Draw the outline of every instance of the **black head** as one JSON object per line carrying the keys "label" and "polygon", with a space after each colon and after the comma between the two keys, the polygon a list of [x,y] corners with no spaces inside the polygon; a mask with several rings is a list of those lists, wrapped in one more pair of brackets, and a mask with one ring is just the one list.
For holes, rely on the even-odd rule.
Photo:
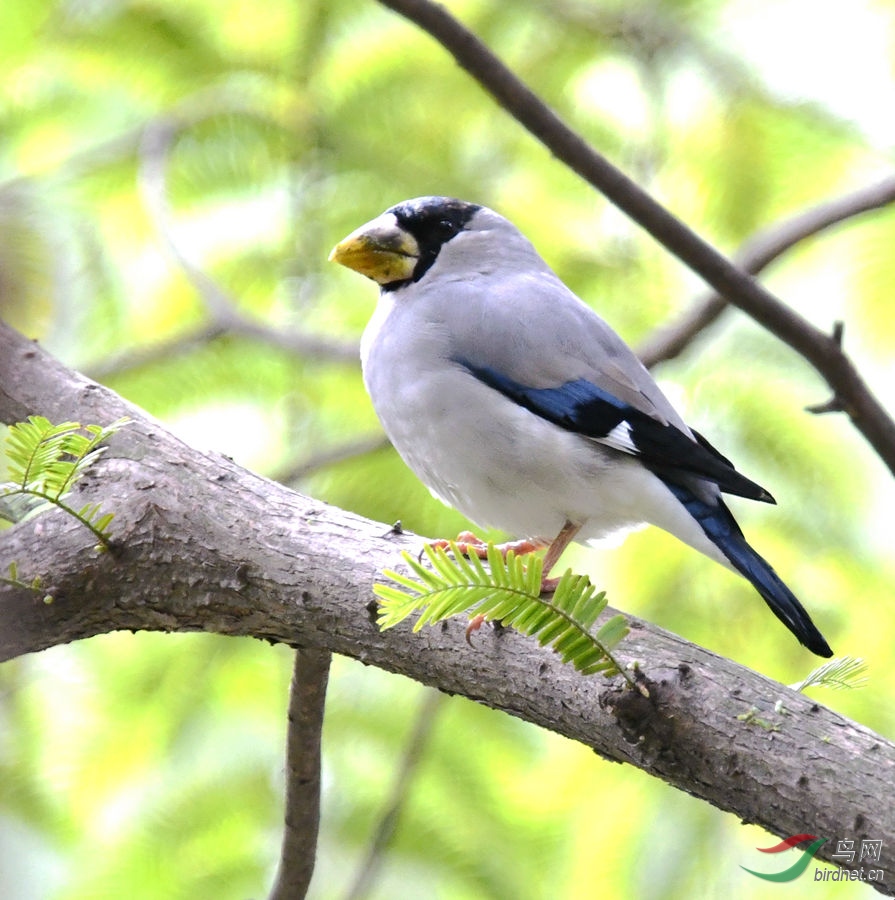
{"label": "black head", "polygon": [[[385,211],[394,215],[400,227],[413,236],[419,246],[420,253],[410,281],[417,282],[434,263],[442,247],[464,229],[481,206],[448,197],[428,196],[405,201]],[[388,284],[384,289],[393,289],[406,282]]]}

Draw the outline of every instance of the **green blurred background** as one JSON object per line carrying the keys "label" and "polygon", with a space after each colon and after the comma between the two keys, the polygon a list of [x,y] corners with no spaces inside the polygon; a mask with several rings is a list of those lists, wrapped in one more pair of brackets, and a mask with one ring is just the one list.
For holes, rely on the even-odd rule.
{"label": "green blurred background", "polygon": [[[427,37],[371,0],[4,0],[0,12],[0,314],[64,359],[140,405],[186,439],[339,506],[428,535],[451,536],[466,523],[432,499],[386,446],[361,383],[353,351],[375,301],[375,286],[325,261],[334,241],[396,201],[421,194],[446,193],[493,206],[520,225],[563,278],[635,345],[702,294],[700,283],[520,129]],[[104,898],[261,898],[271,884],[281,834],[284,726],[292,654],[284,647],[199,635],[116,634],[13,661],[0,668],[0,896],[13,900]],[[732,253],[751,232],[889,172],[895,143],[895,2],[814,3],[810,0],[704,0],[607,2],[469,0],[447,4],[592,142],[721,249]],[[368,898],[766,897],[769,887],[739,868],[773,869],[755,849],[776,839],[634,770],[606,763],[582,747],[459,698],[430,699],[420,685],[337,658],[327,702],[321,844],[312,898],[346,897],[363,860],[419,716],[431,717],[397,829]],[[802,407],[828,399],[828,389],[802,360],[739,313],[732,312],[684,355],[655,373],[693,424],[779,499],[779,508],[733,501],[743,527],[805,602],[839,655],[862,656],[870,663],[869,687],[815,697],[893,738],[891,476],[843,416],[811,417]],[[816,663],[771,616],[749,585],[653,529],[616,548],[570,552],[569,561],[609,591],[610,602],[788,684],[803,677]],[[886,210],[802,245],[766,273],[769,286],[821,329],[845,319],[847,348],[882,399],[895,408],[892,373],[895,213]],[[867,886],[814,884],[812,870],[778,890],[788,898],[869,895]],[[223,329],[213,311],[229,303],[239,316]],[[294,351],[277,334],[319,340]]]}

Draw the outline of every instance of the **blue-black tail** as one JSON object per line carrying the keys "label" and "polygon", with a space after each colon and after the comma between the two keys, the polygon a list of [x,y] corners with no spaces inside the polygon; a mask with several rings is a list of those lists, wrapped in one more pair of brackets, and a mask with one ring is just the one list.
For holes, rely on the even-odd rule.
{"label": "blue-black tail", "polygon": [[750,547],[731,513],[719,498],[716,505],[708,503],[698,498],[686,487],[665,481],[669,488],[699,523],[706,535],[722,552],[734,568],[738,571],[754,586],[773,612],[797,638],[803,645],[819,656],[831,657],[833,652],[812,621],[808,613],[766,560]]}

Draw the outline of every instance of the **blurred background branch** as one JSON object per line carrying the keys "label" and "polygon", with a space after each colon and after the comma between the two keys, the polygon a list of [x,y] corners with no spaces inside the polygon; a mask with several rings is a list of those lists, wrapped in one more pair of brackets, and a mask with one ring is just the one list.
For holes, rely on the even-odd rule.
{"label": "blurred background branch", "polygon": [[[172,258],[182,270],[201,298],[212,323],[209,334],[229,332],[308,358],[320,358],[356,362],[359,350],[356,342],[336,342],[323,337],[271,326],[242,314],[237,300],[226,292],[199,266],[190,260],[175,238],[168,201],[167,178],[168,165],[174,143],[182,133],[198,126],[203,118],[221,115],[221,109],[208,110],[203,107],[202,113],[188,116],[157,118],[146,127],[140,142],[138,184],[152,221]],[[249,111],[241,110],[243,116]]]}
{"label": "blurred background branch", "polygon": [[345,896],[345,900],[362,900],[373,892],[397,828],[402,811],[410,801],[417,771],[421,765],[434,727],[445,704],[445,695],[435,690],[424,691],[415,720],[401,757],[397,762],[390,793],[382,808],[379,820],[372,835],[366,855],[357,870]]}
{"label": "blurred background branch", "polygon": [[[895,202],[895,176],[889,175],[879,181],[817,205],[759,231],[748,239],[734,256],[734,262],[745,272],[756,276],[773,262],[800,243],[853,218],[884,208]],[[729,308],[729,302],[721,295],[715,294],[697,301],[675,321],[662,325],[637,347],[637,353],[649,369],[679,355]]]}

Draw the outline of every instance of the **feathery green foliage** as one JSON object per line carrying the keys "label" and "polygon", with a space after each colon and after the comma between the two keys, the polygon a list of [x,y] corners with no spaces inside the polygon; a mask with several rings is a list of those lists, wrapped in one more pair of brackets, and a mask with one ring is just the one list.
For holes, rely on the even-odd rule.
{"label": "feathery green foliage", "polygon": [[828,661],[815,669],[802,681],[791,686],[794,690],[802,692],[807,688],[815,686],[822,686],[837,690],[861,688],[866,685],[868,665],[862,658],[846,656]]}
{"label": "feathery green foliage", "polygon": [[42,416],[30,416],[28,420],[9,426],[5,444],[10,481],[0,486],[1,514],[12,521],[19,521],[54,506],[66,512],[92,531],[104,548],[109,549],[108,529],[114,514],[101,512],[100,503],[89,503],[77,510],[65,503],[75,484],[104,450],[101,443],[126,424],[128,419],[122,418],[105,427],[68,422],[55,425]]}
{"label": "feathery green foliage", "polygon": [[529,636],[535,636],[542,646],[549,646],[582,674],[622,675],[632,687],[644,692],[623,669],[611,652],[629,631],[622,615],[612,616],[595,634],[590,631],[607,605],[605,592],[598,592],[587,577],[566,571],[552,595],[541,596],[542,560],[530,555],[527,565],[511,550],[504,557],[492,542],[487,546],[488,572],[477,555],[463,556],[455,543],[450,542],[450,554],[443,547],[427,545],[425,551],[433,569],[428,568],[406,551],[402,555],[415,574],[416,579],[388,569],[384,574],[400,587],[378,584],[373,587],[381,606],[378,623],[383,630],[392,627],[416,612],[421,613],[413,627],[415,631],[466,611],[471,619],[496,620]]}

